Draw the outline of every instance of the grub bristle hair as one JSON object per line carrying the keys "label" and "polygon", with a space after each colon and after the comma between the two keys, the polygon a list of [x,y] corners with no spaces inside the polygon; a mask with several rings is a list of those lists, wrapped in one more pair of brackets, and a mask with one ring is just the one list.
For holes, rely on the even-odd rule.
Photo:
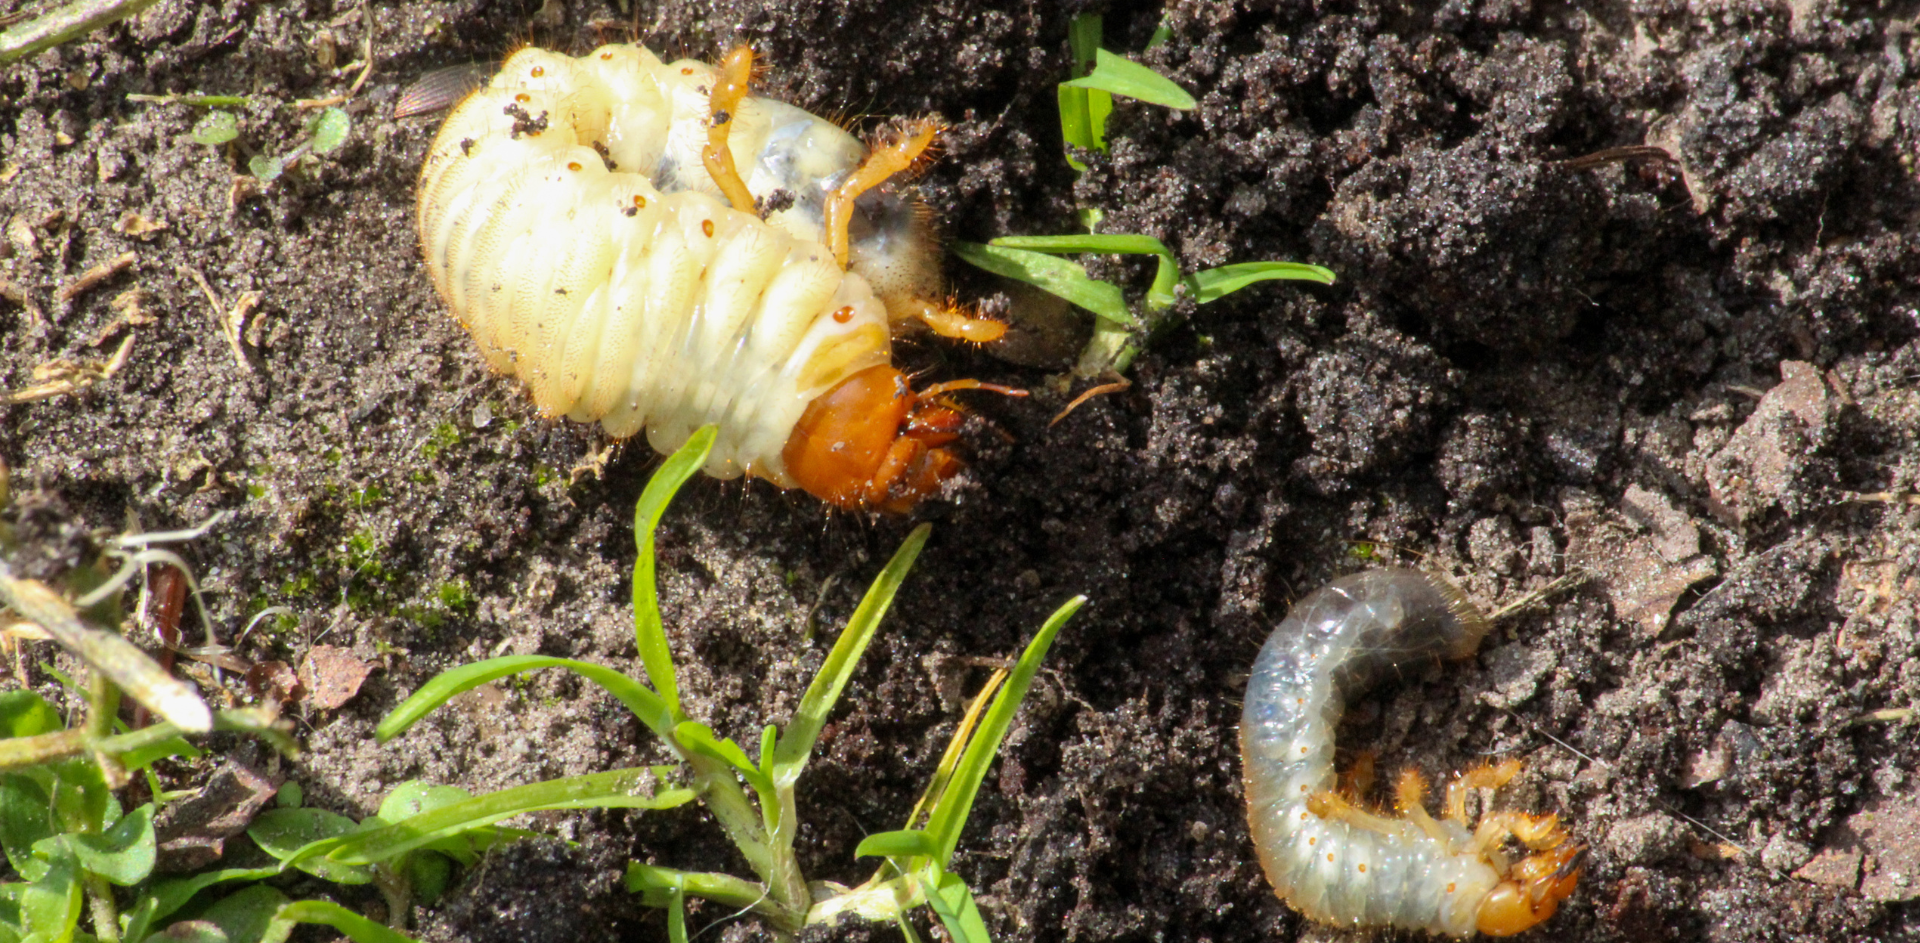
{"label": "grub bristle hair", "polygon": [[654,448],[671,452],[701,425],[716,424],[721,434],[705,470],[721,479],[746,474],[813,493],[838,506],[902,511],[940,489],[963,465],[950,449],[959,420],[951,405],[913,394],[892,365],[892,340],[910,321],[977,342],[1006,329],[942,303],[938,248],[929,219],[894,181],[933,145],[930,128],[871,150],[833,123],[748,90],[759,67],[744,47],[729,53],[722,68],[691,60],[666,63],[639,45],[603,46],[580,58],[524,47],[449,114],[422,167],[417,206],[420,241],[433,283],[494,370],[520,378],[543,413],[602,424],[616,438],[645,432]]}

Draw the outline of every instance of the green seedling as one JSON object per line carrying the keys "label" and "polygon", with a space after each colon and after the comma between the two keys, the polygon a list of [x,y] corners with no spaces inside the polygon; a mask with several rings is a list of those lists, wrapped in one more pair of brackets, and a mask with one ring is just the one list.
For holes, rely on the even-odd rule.
{"label": "green seedling", "polygon": [[[351,118],[339,107],[329,107],[315,114],[305,122],[303,139],[286,155],[254,154],[248,161],[249,172],[263,182],[272,182],[290,169],[317,165],[321,155],[332,153],[345,143],[351,132]],[[188,137],[196,143],[214,147],[224,146],[236,140],[240,134],[237,114],[216,108],[210,111],[197,122]],[[155,100],[193,104],[242,105],[248,100],[232,96],[168,96],[157,99],[152,96],[130,96],[150,101]]]}
{"label": "green seedling", "polygon": [[[94,939],[118,943],[126,926],[117,888],[138,888],[149,881],[158,852],[152,823],[160,803],[172,800],[150,768],[164,758],[201,756],[185,737],[212,731],[245,731],[290,754],[296,749],[283,724],[266,710],[211,710],[198,694],[109,627],[120,622],[119,597],[129,581],[149,564],[165,563],[181,571],[198,603],[198,588],[180,557],[155,545],[195,538],[219,521],[219,516],[194,530],[127,535],[111,540],[102,564],[119,563],[114,573],[105,564],[78,568],[52,584],[17,575],[0,556],[0,602],[72,652],[90,669],[82,684],[53,669],[47,673],[84,697],[85,717],[70,728],[50,704],[29,689],[0,693],[0,844],[18,881],[0,884],[0,943],[84,939],[78,928],[90,916]],[[117,718],[123,691],[164,720],[135,731]],[[146,775],[152,801],[127,811],[112,794],[135,773]],[[12,553],[12,532],[0,522],[0,549]]]}
{"label": "green seedling", "polygon": [[[1335,274],[1322,266],[1275,261],[1233,264],[1182,275],[1170,249],[1156,237],[1127,234],[1092,234],[1104,216],[1097,208],[1083,206],[1078,215],[1091,234],[997,238],[986,244],[953,242],[954,253],[976,267],[1036,286],[1096,315],[1093,334],[1074,371],[1083,378],[1127,370],[1143,338],[1159,328],[1181,292],[1202,305],[1263,280],[1304,280],[1332,284]],[[1105,128],[1115,95],[1181,110],[1193,109],[1196,100],[1168,78],[1100,47],[1103,22],[1097,14],[1077,16],[1070,25],[1069,39],[1075,77],[1059,86],[1062,135],[1069,164],[1077,171],[1087,170],[1070,149],[1106,152]],[[1136,315],[1119,285],[1090,277],[1083,265],[1057,256],[1083,253],[1157,256],[1156,274],[1141,303],[1145,317]],[[1164,41],[1169,32],[1161,26],[1149,47]]]}
{"label": "green seedling", "polygon": [[[1097,13],[1078,16],[1070,24],[1069,40],[1074,78],[1059,85],[1058,95],[1063,143],[1088,151],[1106,152],[1105,125],[1112,111],[1114,95],[1181,110],[1192,109],[1196,103],[1192,96],[1175,83],[1144,66],[1101,48],[1102,19]],[[1077,171],[1085,171],[1087,167],[1068,152],[1066,160]]]}
{"label": "green seedling", "polygon": [[[806,926],[828,924],[848,914],[898,924],[911,935],[906,912],[924,904],[934,911],[957,940],[986,943],[984,925],[962,879],[946,870],[982,779],[1053,637],[1085,600],[1075,597],[1050,617],[984,710],[984,721],[966,723],[905,831],[869,840],[862,853],[887,857],[879,874],[858,888],[814,890],[802,872],[793,847],[799,828],[795,790],[823,727],[930,532],[926,524],[916,529],[877,577],[784,727],[763,726],[750,750],[685,714],[658,602],[655,578],[655,529],[676,490],[703,465],[717,435],[711,425],[697,432],[653,477],[635,508],[637,552],[632,584],[636,644],[646,681],[592,663],[546,656],[511,656],[478,662],[437,675],[392,712],[376,729],[381,741],[391,740],[459,693],[519,673],[550,667],[568,669],[612,694],[673,752],[680,765],[620,770],[518,787],[437,810],[459,819],[450,828],[484,825],[533,809],[608,807],[663,809],[699,799],[748,862],[753,878],[632,863],[626,884],[649,904],[666,909],[670,940],[686,943],[685,899],[699,896],[763,918],[778,937],[789,938]],[[415,818],[375,833],[330,839],[289,857],[290,862],[318,856],[340,865],[359,866],[394,848],[419,847],[444,833]],[[984,692],[971,716],[978,717],[989,698]]]}
{"label": "green seedling", "polygon": [[[102,941],[280,943],[297,923],[323,923],[362,943],[398,943],[409,938],[326,901],[294,901],[263,882],[293,868],[342,885],[371,884],[382,892],[395,919],[404,919],[413,902],[431,902],[448,887],[455,867],[472,865],[489,847],[535,834],[492,826],[502,817],[537,808],[573,808],[565,802],[518,802],[512,790],[476,800],[461,789],[406,782],[385,799],[377,816],[358,823],[332,813],[298,806],[297,785],[282,787],[283,807],[258,815],[247,832],[252,841],[279,863],[261,868],[232,868],[155,881],[158,846],[153,823],[161,803],[177,798],[152,784],[153,801],[124,811],[107,776],[109,770],[143,771],[165,757],[199,758],[200,753],[162,725],[90,744],[92,753],[14,767],[0,775],[0,845],[19,881],[0,884],[0,943],[94,939]],[[0,749],[64,734],[58,713],[33,691],[0,692]],[[202,891],[236,881],[247,886],[203,907],[187,908]],[[217,729],[247,729],[291,750],[282,732],[265,726],[218,724]],[[627,778],[603,775],[582,791],[598,793],[635,785]],[[692,797],[685,793],[649,800],[676,804]],[[92,937],[79,929],[90,917]],[[190,919],[168,921],[184,911]]]}
{"label": "green seedling", "polygon": [[[127,811],[115,797],[109,775],[148,771],[152,764],[167,757],[197,758],[199,754],[170,723],[93,740],[82,730],[66,731],[57,713],[33,691],[15,690],[0,695],[0,748],[17,760],[32,752],[31,746],[79,737],[78,749],[49,753],[36,763],[10,763],[0,775],[0,846],[19,881],[0,884],[0,943],[83,939],[78,927],[90,917],[96,940],[148,940],[161,886],[149,883],[158,856],[153,820],[161,802],[172,798],[150,780],[155,800]],[[249,731],[290,752],[292,742],[260,713],[221,711],[214,728]],[[115,887],[132,889],[133,906],[123,911]]]}
{"label": "green seedling", "polygon": [[[98,940],[152,943],[198,940],[221,943],[280,943],[298,923],[326,924],[360,943],[412,943],[408,937],[327,901],[294,901],[265,882],[293,868],[339,885],[373,885],[382,892],[395,919],[404,919],[413,902],[430,903],[447,889],[456,866],[471,866],[489,848],[536,833],[492,827],[470,811],[475,804],[465,791],[416,781],[402,784],[383,801],[379,814],[360,823],[317,809],[283,807],[258,815],[246,834],[278,863],[264,867],[220,869],[177,878],[151,880],[156,854],[152,803],[123,814],[101,780],[89,774],[87,764],[71,763],[0,777],[0,837],[24,883],[0,885],[0,941],[81,939],[77,929],[83,910],[75,895],[84,890]],[[194,905],[201,892],[237,882],[246,886],[209,903]],[[121,910],[108,884],[130,888],[131,904]],[[351,863],[316,855],[321,848],[331,850]],[[396,833],[425,840],[395,841]],[[28,839],[34,840],[24,855],[17,850]]]}
{"label": "green seedling", "polygon": [[[1302,280],[1330,284],[1336,279],[1333,271],[1317,265],[1273,261],[1235,264],[1182,274],[1170,249],[1150,235],[1086,235],[1004,237],[985,244],[955,242],[952,250],[963,259],[985,270],[1035,285],[1093,313],[1097,318],[1093,338],[1082,353],[1077,372],[1086,377],[1109,371],[1125,371],[1138,352],[1141,336],[1159,328],[1182,292],[1197,304],[1206,304],[1258,282],[1270,280]],[[1157,272],[1142,301],[1145,317],[1135,316],[1118,285],[1091,277],[1080,264],[1059,258],[1058,254],[1155,255]]]}

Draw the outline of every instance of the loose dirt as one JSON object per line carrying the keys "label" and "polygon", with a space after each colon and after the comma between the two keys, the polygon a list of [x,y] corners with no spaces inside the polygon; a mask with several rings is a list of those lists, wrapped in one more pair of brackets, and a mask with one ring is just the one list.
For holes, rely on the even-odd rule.
{"label": "loose dirt", "polygon": [[[1496,605],[1583,567],[1596,579],[1510,621],[1475,659],[1407,678],[1355,707],[1342,744],[1437,778],[1493,755],[1523,758],[1528,771],[1503,802],[1558,813],[1592,849],[1582,888],[1545,931],[1567,941],[1920,939],[1913,833],[1920,807],[1913,725],[1920,472],[1920,52],[1912,8],[1746,2],[1323,4],[672,3],[626,11],[596,2],[163,3],[138,18],[0,72],[0,390],[26,390],[55,359],[124,365],[81,391],[0,407],[0,445],[37,567],[74,566],[103,535],[231,517],[188,548],[224,641],[248,660],[296,665],[322,644],[376,667],[344,707],[295,707],[306,755],[281,765],[241,741],[166,774],[188,788],[231,758],[300,782],[309,802],[360,818],[411,777],[482,790],[665,758],[612,699],[558,674],[479,691],[388,746],[373,743],[373,723],[438,670],[500,652],[564,655],[636,669],[627,601],[633,503],[657,458],[641,442],[605,449],[594,428],[542,419],[481,361],[432,293],[415,255],[410,188],[435,120],[388,118],[400,91],[433,69],[492,61],[526,40],[578,52],[615,40],[701,57],[750,41],[770,63],[763,87],[819,113],[943,115],[944,153],[919,184],[954,239],[1076,232],[1075,207],[1102,209],[1101,231],[1159,236],[1189,269],[1268,258],[1319,262],[1340,273],[1332,288],[1268,283],[1180,313],[1131,368],[1132,387],[1048,422],[1080,389],[986,352],[915,342],[899,359],[935,378],[969,376],[1033,389],[1032,399],[977,398],[972,472],[954,495],[919,512],[936,530],[806,776],[799,842],[809,877],[857,883],[859,837],[900,826],[987,661],[1015,654],[1051,608],[1078,592],[1092,602],[1063,635],[982,796],[956,861],[999,940],[1328,940],[1271,897],[1247,844],[1234,730],[1246,665],[1291,598],[1377,557],[1416,559]],[[692,712],[738,740],[787,715],[865,586],[912,524],[834,513],[808,496],[699,479],[669,512],[661,541],[662,595]],[[742,871],[708,820],[684,811],[547,816],[531,824],[578,844],[528,843],[490,856],[415,925],[431,941],[664,939],[664,920],[618,887],[625,861]],[[1080,8],[1106,13],[1106,40],[1195,92],[1192,112],[1121,102],[1102,154],[1077,178],[1060,154],[1054,85],[1067,76],[1067,19]],[[347,146],[263,186],[246,175],[248,157],[293,151],[309,114],[293,103],[346,93],[370,30],[375,70],[352,100]],[[174,91],[246,95],[235,143],[212,149],[187,138],[205,109],[128,99]],[[1031,303],[952,261],[960,297],[1017,314]],[[694,917],[725,940],[762,932],[709,906]],[[1093,273],[1143,290],[1150,271],[1100,260]],[[236,639],[249,614],[272,604],[297,613]],[[129,252],[133,261],[63,299],[62,289]]]}

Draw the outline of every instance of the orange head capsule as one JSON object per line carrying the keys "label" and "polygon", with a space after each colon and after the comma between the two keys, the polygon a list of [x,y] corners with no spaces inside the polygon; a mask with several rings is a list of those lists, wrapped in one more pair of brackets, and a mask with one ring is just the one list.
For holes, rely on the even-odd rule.
{"label": "orange head capsule", "polygon": [[956,475],[965,464],[943,446],[954,439],[959,412],[913,391],[904,374],[890,366],[878,365],[855,374],[812,402],[796,425],[781,454],[788,472],[804,490],[842,508],[874,508],[902,514],[918,501],[937,492],[945,480]]}
{"label": "orange head capsule", "polygon": [[1531,855],[1515,864],[1504,881],[1488,894],[1478,910],[1477,930],[1491,936],[1508,936],[1520,933],[1550,918],[1556,911],[1559,902],[1572,894],[1580,874],[1586,848],[1581,845],[1565,845]]}

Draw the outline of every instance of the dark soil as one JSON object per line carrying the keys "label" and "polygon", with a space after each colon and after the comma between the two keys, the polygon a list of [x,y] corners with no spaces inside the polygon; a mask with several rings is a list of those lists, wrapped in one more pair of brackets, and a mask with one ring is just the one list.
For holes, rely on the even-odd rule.
{"label": "dark soil", "polygon": [[[862,834],[899,827],[971,691],[1069,595],[1093,600],[1062,637],[980,800],[957,862],[999,940],[1324,940],[1275,899],[1255,864],[1243,820],[1235,729],[1246,664],[1292,598],[1393,548],[1498,605],[1584,566],[1600,578],[1515,619],[1475,659],[1414,676],[1357,705],[1343,742],[1437,778],[1493,755],[1527,761],[1507,805],[1558,813],[1592,850],[1584,883],[1546,931],[1565,940],[1920,940],[1919,753],[1910,719],[1856,717],[1914,704],[1920,490],[1920,48],[1911,4],[1715,2],[1393,4],[1173,2],[1170,40],[1141,53],[1163,12],[1152,4],[1105,6],[1107,40],[1196,92],[1190,113],[1121,102],[1106,153],[1078,180],[1061,158],[1054,99],[1075,4],[845,1],[641,5],[410,0],[371,7],[376,71],[352,103],[348,146],[265,187],[235,186],[249,156],[291,151],[307,114],[290,103],[345,92],[367,27],[355,4],[167,1],[138,18],[0,73],[0,269],[17,299],[0,300],[0,389],[21,390],[53,358],[102,362],[132,336],[125,368],[82,393],[0,407],[0,446],[37,560],[77,560],[59,541],[231,517],[188,548],[223,639],[247,659],[297,661],[315,643],[343,646],[380,668],[343,709],[295,708],[307,754],[279,767],[315,804],[361,818],[410,777],[482,790],[665,758],[613,700],[559,674],[483,691],[388,747],[373,743],[373,723],[436,671],[499,652],[562,654],[636,669],[627,601],[633,503],[657,458],[641,443],[614,449],[602,472],[574,471],[604,446],[595,428],[538,418],[511,382],[491,377],[431,290],[415,255],[410,191],[434,119],[387,117],[401,90],[432,69],[494,59],[525,40],[578,52],[615,40],[702,57],[747,40],[771,63],[764,87],[820,113],[940,114],[953,125],[922,189],[954,238],[1073,232],[1076,205],[1104,210],[1102,231],[1160,236],[1190,269],[1263,258],[1315,261],[1340,273],[1333,288],[1268,283],[1181,313],[1131,369],[1132,387],[1048,424],[1075,392],[989,353],[916,343],[900,359],[936,378],[967,376],[1034,389],[1030,400],[979,397],[970,481],[918,513],[935,532],[807,774],[800,841],[809,877],[856,883],[869,868],[851,855]],[[865,586],[913,523],[836,513],[804,494],[697,479],[669,513],[660,544],[664,607],[693,713],[741,740],[787,715]],[[427,940],[664,939],[664,921],[618,887],[625,861],[742,870],[703,814],[553,816],[533,824],[575,841],[498,852],[416,922]],[[238,142],[217,150],[187,140],[202,109],[127,99],[171,92],[248,94]],[[226,307],[258,291],[237,357],[189,269],[200,271]],[[65,302],[60,288],[127,251],[132,267]],[[102,337],[135,287],[157,321]],[[1003,286],[954,270],[962,297],[1004,306]],[[235,641],[249,614],[271,603],[299,615]],[[1103,261],[1094,272],[1144,288],[1145,269]],[[181,788],[208,777],[213,760],[169,769]],[[167,226],[142,238],[119,230],[129,212]],[[1578,162],[1632,144],[1671,155]],[[762,932],[735,920],[720,939]]]}

